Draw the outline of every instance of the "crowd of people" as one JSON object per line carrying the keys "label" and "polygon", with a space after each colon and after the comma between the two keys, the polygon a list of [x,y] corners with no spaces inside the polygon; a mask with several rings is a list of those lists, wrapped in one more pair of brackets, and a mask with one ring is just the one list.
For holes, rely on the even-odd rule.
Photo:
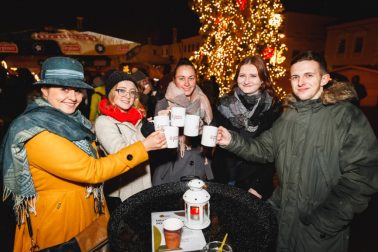
{"label": "crowd of people", "polygon": [[[241,59],[234,76],[232,92],[220,98],[215,76],[207,80],[200,79],[191,61],[185,58],[179,60],[173,71],[167,72],[159,82],[152,81],[144,69],[137,69],[131,73],[114,70],[95,77],[90,86],[85,80],[83,66],[76,60],[66,57],[51,57],[43,62],[40,81],[30,81],[23,112],[7,117],[1,114],[2,122],[7,118],[7,124],[3,126],[0,156],[5,207],[12,208],[15,221],[14,251],[36,251],[46,249],[70,249],[78,242],[74,238],[98,218],[108,218],[113,209],[129,197],[152,186],[194,178],[226,184],[249,192],[251,197],[268,202],[277,214],[278,225],[277,251],[347,251],[351,222],[354,216],[367,208],[370,197],[378,191],[378,141],[368,121],[358,107],[352,104],[358,95],[352,84],[345,81],[331,80],[326,63],[322,55],[307,50],[293,58],[290,69],[292,93],[282,100],[276,95],[264,58],[254,55]],[[187,114],[200,116],[200,135],[204,125],[218,126],[217,147],[201,146],[201,136],[187,137],[180,128],[178,148],[168,148],[164,133],[154,128],[153,116],[168,115],[173,107],[184,107]],[[6,78],[1,71],[0,82],[3,87]],[[83,109],[85,98],[88,102],[87,109]],[[274,177],[279,179],[278,185],[273,184]]]}

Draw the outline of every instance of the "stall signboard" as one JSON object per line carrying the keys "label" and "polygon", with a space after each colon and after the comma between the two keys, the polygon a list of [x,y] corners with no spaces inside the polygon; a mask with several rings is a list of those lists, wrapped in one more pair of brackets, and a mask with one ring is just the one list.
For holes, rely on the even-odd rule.
{"label": "stall signboard", "polygon": [[105,55],[109,56],[114,55],[121,55],[125,54],[129,51],[135,47],[139,45],[138,43],[97,33],[88,31],[80,31],[72,30],[60,29],[55,32],[36,32],[31,34],[32,40],[43,41],[55,41],[59,46],[63,54],[68,55]]}
{"label": "stall signboard", "polygon": [[0,53],[13,53],[17,54],[18,52],[18,46],[14,43],[4,42],[0,42]]}

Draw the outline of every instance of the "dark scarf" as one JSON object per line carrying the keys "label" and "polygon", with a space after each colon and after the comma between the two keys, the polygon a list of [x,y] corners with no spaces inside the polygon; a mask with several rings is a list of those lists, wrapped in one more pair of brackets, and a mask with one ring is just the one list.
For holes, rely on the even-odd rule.
{"label": "dark scarf", "polygon": [[225,97],[220,100],[220,104],[217,108],[222,115],[230,121],[233,126],[239,129],[244,129],[249,132],[254,132],[258,129],[260,121],[260,116],[263,116],[263,112],[267,111],[271,107],[273,99],[266,91],[255,95],[249,96],[243,92],[240,88],[236,87],[233,95],[231,96]]}
{"label": "dark scarf", "polygon": [[129,122],[133,124],[135,126],[138,121],[142,119],[142,114],[139,110],[134,107],[130,107],[130,109],[126,112],[121,111],[120,109],[113,105],[109,103],[108,99],[104,99],[99,102],[99,109],[102,114],[105,115],[109,116],[115,119],[120,122]]}
{"label": "dark scarf", "polygon": [[89,155],[96,157],[96,151],[90,143],[95,140],[95,135],[90,131],[91,123],[78,111],[69,115],[65,114],[54,108],[43,99],[36,99],[33,103],[29,104],[24,113],[14,120],[10,126],[8,131],[4,137],[0,152],[0,160],[3,171],[4,185],[4,193],[3,197],[4,201],[11,193],[15,202],[14,208],[17,214],[18,220],[20,220],[21,215],[27,206],[31,207],[33,212],[35,211],[36,192],[30,171],[25,147],[25,143],[39,133],[46,130],[69,140],[79,147]]}

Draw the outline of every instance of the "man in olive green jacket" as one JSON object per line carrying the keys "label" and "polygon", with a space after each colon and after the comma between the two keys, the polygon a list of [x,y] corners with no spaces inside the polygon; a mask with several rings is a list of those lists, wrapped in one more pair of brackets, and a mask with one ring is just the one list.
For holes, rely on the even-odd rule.
{"label": "man in olive green jacket", "polygon": [[288,108],[270,129],[257,138],[250,140],[244,139],[235,133],[220,127],[218,133],[218,144],[249,161],[268,162],[275,162],[280,182],[273,195],[268,201],[276,209],[279,223],[279,231],[277,243],[277,251],[317,252],[322,251],[348,251],[349,235],[349,227],[355,213],[359,213],[366,209],[371,195],[378,191],[378,142],[368,121],[361,111],[349,102],[356,93],[349,83],[336,82],[325,88],[330,79],[324,58],[317,54],[309,51],[301,54],[294,58],[291,64],[291,84],[294,95],[288,101]]}

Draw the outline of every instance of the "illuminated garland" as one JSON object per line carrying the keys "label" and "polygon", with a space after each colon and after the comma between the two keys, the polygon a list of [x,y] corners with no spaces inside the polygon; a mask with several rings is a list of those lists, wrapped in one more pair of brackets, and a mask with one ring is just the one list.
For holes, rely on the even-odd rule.
{"label": "illuminated garland", "polygon": [[[198,15],[201,23],[200,34],[204,42],[192,58],[196,65],[199,73],[207,79],[214,75],[220,87],[220,94],[221,96],[231,91],[234,75],[236,71],[237,65],[242,59],[248,56],[259,54],[266,60],[273,82],[285,75],[285,70],[281,65],[285,59],[282,54],[287,50],[286,45],[280,42],[279,28],[282,24],[282,15],[283,7],[280,0],[230,0],[226,1],[218,0],[193,0],[192,8]],[[274,86],[275,90],[279,96],[283,96],[283,90],[275,84]]]}

